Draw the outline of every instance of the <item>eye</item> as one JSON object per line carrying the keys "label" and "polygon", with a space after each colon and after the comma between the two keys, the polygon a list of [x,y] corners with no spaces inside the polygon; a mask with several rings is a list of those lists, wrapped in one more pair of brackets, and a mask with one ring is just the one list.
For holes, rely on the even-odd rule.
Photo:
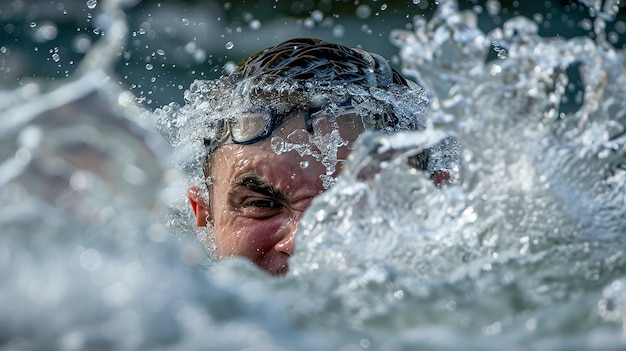
{"label": "eye", "polygon": [[278,214],[284,206],[281,202],[272,199],[260,198],[252,198],[243,202],[240,207],[243,216],[258,219],[263,219],[271,217]]}
{"label": "eye", "polygon": [[271,200],[269,199],[257,199],[249,201],[248,201],[243,204],[244,207],[251,207],[262,208],[267,209],[282,208],[282,204],[280,202]]}

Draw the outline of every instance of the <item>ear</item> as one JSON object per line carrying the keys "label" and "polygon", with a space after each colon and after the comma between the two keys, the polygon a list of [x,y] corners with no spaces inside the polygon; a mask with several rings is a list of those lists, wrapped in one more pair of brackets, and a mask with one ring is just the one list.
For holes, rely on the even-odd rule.
{"label": "ear", "polygon": [[187,197],[189,201],[195,216],[196,216],[196,227],[205,227],[209,218],[210,213],[208,204],[202,195],[202,192],[200,188],[196,186],[191,186],[187,191]]}

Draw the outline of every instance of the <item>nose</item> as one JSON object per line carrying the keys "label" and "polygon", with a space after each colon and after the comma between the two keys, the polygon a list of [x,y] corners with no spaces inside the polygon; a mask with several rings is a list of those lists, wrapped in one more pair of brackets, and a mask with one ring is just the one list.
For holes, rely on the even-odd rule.
{"label": "nose", "polygon": [[284,253],[290,256],[294,255],[295,245],[295,234],[297,230],[298,226],[298,219],[292,219],[289,224],[284,229],[283,227],[284,232],[284,236],[278,241],[274,247],[276,251]]}
{"label": "nose", "polygon": [[[275,244],[274,248],[277,252],[281,252],[291,256],[294,254],[295,248],[295,235],[297,231],[299,222],[304,212],[311,204],[313,197],[309,196],[310,197],[305,197],[291,204],[291,214],[287,223],[280,229],[281,235],[281,239]],[[317,192],[321,194],[321,191]]]}

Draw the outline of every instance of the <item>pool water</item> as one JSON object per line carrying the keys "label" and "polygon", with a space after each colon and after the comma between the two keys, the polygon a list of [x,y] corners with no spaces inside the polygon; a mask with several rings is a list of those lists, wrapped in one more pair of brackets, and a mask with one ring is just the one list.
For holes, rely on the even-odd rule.
{"label": "pool water", "polygon": [[[145,90],[119,84],[115,74],[124,60],[124,45],[135,38],[121,6],[135,6],[127,1],[88,2],[79,6],[105,35],[84,34],[85,55],[73,64],[66,77],[6,80],[0,95],[0,245],[0,348],[6,350],[152,349],[363,350],[463,349],[468,350],[620,350],[626,348],[626,96],[626,63],[620,41],[624,31],[617,1],[583,1],[573,6],[591,33],[584,36],[550,36],[542,32],[546,15],[508,16],[495,0],[463,11],[451,0],[424,8],[412,7],[416,15],[427,8],[428,15],[413,17],[411,27],[397,26],[388,37],[404,75],[424,86],[430,100],[425,130],[387,136],[364,134],[335,185],[315,200],[300,223],[292,269],[283,279],[270,278],[242,258],[213,263],[198,240],[184,196],[188,169],[180,168],[188,154],[167,143],[167,131],[155,129],[155,104],[161,100]],[[413,154],[426,147],[459,156],[452,182],[436,188],[426,175],[406,164]],[[2,73],[8,78],[20,61],[10,45],[0,44]],[[486,12],[502,22],[485,31],[481,18]],[[30,19],[23,2],[13,2],[11,10]],[[54,38],[54,21],[34,39]],[[376,17],[367,17],[362,6],[357,14],[374,27]],[[158,103],[161,112],[178,104]],[[72,10],[69,4],[54,11]]]}

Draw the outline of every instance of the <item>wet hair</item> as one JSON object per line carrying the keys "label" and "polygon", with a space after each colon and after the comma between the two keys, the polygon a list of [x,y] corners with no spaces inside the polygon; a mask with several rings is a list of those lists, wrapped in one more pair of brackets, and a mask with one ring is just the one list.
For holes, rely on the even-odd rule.
{"label": "wet hair", "polygon": [[393,69],[385,59],[378,54],[359,49],[350,48],[342,45],[311,38],[296,38],[260,51],[241,61],[233,73],[236,78],[241,79],[266,75],[272,75],[285,77],[296,80],[321,80],[330,84],[347,83],[356,84],[369,87],[387,87],[392,84],[397,84],[407,86],[407,81],[397,71]]}

